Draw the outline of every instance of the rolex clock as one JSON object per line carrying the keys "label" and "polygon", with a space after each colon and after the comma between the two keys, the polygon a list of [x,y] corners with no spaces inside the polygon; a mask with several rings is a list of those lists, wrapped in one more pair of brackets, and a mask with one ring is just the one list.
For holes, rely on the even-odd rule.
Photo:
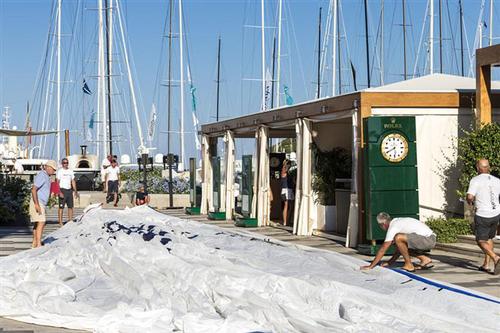
{"label": "rolex clock", "polygon": [[376,252],[377,244],[383,241],[385,237],[385,231],[380,228],[376,220],[377,213],[386,212],[395,217],[413,217],[418,219],[419,210],[416,141],[415,117],[400,116],[396,117],[372,116],[363,120],[363,154],[363,173],[364,195],[363,206],[365,225],[366,239],[370,241],[370,252]]}
{"label": "rolex clock", "polygon": [[408,142],[405,137],[401,134],[393,132],[388,134],[383,137],[381,144],[381,154],[387,161],[395,163],[399,162],[406,158],[408,154]]}

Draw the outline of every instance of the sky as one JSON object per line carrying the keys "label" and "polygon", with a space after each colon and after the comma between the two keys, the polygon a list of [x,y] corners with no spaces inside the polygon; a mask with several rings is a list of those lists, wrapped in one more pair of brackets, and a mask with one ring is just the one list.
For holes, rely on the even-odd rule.
{"label": "sky", "polygon": [[[196,90],[198,119],[203,123],[215,121],[217,42],[218,37],[222,39],[220,119],[258,112],[261,108],[261,77],[260,0],[184,0],[185,66],[189,55],[190,73]],[[0,0],[0,106],[9,106],[12,113],[11,124],[23,129],[26,116],[26,104],[29,100],[33,108],[32,125],[41,127],[41,97],[46,89],[48,65],[42,66],[50,24],[55,23],[52,0]],[[167,104],[166,96],[167,60],[165,26],[168,15],[168,1],[152,0],[121,0],[121,6],[125,21],[128,47],[133,64],[134,82],[138,92],[142,127],[146,129],[153,102],[158,110],[155,139],[152,144],[162,153],[166,152]],[[96,90],[97,32],[97,1],[62,0],[62,59],[63,75],[62,127],[70,129],[73,152],[85,139],[89,120],[96,107],[95,93],[89,97],[81,93],[81,81],[85,78],[92,92]],[[316,94],[318,41],[318,13],[322,6],[323,45],[328,16],[329,0],[283,0],[280,104],[285,104],[283,85],[287,86],[295,103],[313,99]],[[403,80],[402,1],[384,0],[383,49],[381,53],[381,0],[369,0],[368,5],[371,86]],[[354,90],[350,62],[356,70],[357,89],[367,88],[363,0],[340,0],[340,34],[342,93]],[[428,26],[427,0],[406,0],[407,65],[408,78],[428,73]],[[116,92],[121,100],[114,109],[123,109],[114,116],[117,121],[115,133],[122,154],[138,146],[134,120],[130,125],[130,111],[127,87],[120,50],[116,49]],[[460,63],[459,14],[458,0],[443,1],[443,69],[445,73],[460,74]],[[476,34],[482,0],[464,0],[464,25],[465,75],[473,75],[469,70],[471,49],[478,45]],[[273,39],[277,33],[277,0],[265,0],[266,67],[271,70]],[[185,100],[186,157],[196,155],[191,110],[190,90],[186,83]],[[332,95],[331,39],[325,49],[321,82],[322,97]],[[180,87],[172,88],[172,132],[179,129]],[[179,80],[179,38],[173,38],[172,66],[173,80]],[[438,0],[435,0],[434,70],[439,71],[438,28]],[[489,24],[489,1],[484,1],[483,45],[488,44]],[[177,6],[175,0],[173,32],[178,33]],[[45,155],[55,155],[53,140],[49,140]],[[173,152],[178,152],[178,136],[175,132],[172,139]],[[52,112],[46,128],[54,128],[55,119]],[[500,27],[493,26],[493,35],[499,34]],[[499,9],[494,5],[494,17],[500,15]]]}

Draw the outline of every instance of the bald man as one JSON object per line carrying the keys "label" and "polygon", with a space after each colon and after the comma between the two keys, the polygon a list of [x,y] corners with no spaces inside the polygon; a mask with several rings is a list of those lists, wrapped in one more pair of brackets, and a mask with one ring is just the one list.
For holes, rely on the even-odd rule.
{"label": "bald man", "polygon": [[[478,268],[481,271],[492,273],[496,275],[500,274],[500,257],[494,251],[494,244],[492,239],[495,237],[497,227],[500,221],[500,180],[490,174],[490,166],[488,160],[484,159],[480,159],[476,164],[478,175],[471,179],[467,193],[467,202],[475,207],[475,216],[474,218],[476,242],[485,255],[484,264]],[[489,268],[489,259],[493,259],[494,267],[493,272]]]}

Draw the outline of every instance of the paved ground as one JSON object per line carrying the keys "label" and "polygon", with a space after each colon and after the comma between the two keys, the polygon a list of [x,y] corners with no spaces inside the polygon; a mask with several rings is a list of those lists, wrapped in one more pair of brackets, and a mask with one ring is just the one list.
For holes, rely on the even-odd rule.
{"label": "paved ground", "polygon": [[[461,255],[440,250],[433,250],[431,255],[436,267],[427,271],[420,271],[418,274],[428,278],[455,284],[500,298],[500,276],[494,276],[477,271],[478,267],[481,263],[481,258],[473,255]],[[210,221],[202,216],[186,216],[182,210],[163,210],[161,212],[181,218],[185,218],[234,230],[243,230],[275,238],[282,241],[337,252],[369,261],[371,257],[359,254],[355,250],[346,248],[330,239],[316,236],[308,237],[292,235],[291,228],[277,226],[273,227],[253,228],[241,228],[235,227],[232,221]],[[0,256],[8,255],[31,248],[31,231],[26,227],[2,227],[0,231]],[[9,332],[61,333],[66,332],[82,332],[80,331],[56,328],[27,324],[3,318],[0,318],[0,333]],[[48,222],[45,235],[58,227],[56,223],[56,210],[48,210]],[[81,214],[81,209],[76,209],[76,214]]]}

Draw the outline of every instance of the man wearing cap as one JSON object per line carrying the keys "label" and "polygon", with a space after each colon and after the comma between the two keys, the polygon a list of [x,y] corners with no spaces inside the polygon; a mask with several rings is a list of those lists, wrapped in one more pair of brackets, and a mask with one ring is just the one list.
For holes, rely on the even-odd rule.
{"label": "man wearing cap", "polygon": [[36,176],[31,191],[32,196],[30,202],[29,213],[31,222],[34,223],[33,232],[33,238],[32,247],[41,247],[41,240],[46,220],[45,210],[50,194],[50,178],[56,171],[57,167],[56,162],[52,160],[48,160],[44,165],[44,168]]}
{"label": "man wearing cap", "polygon": [[58,169],[56,174],[56,178],[60,188],[59,198],[58,221],[60,226],[64,225],[63,224],[63,211],[66,204],[68,208],[68,220],[72,220],[73,216],[73,205],[74,207],[73,193],[77,198],[79,197],[76,186],[75,178],[73,170],[69,169],[69,162],[67,158],[63,158],[61,162],[62,168]]}

